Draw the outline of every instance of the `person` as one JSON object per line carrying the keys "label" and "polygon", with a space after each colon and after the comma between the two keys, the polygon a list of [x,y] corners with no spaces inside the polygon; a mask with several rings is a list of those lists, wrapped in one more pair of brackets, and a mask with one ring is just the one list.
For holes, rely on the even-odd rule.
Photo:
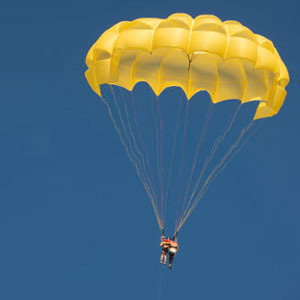
{"label": "person", "polygon": [[171,239],[169,245],[169,269],[173,268],[172,267],[173,261],[176,254],[178,250],[178,248],[177,237],[175,237]]}
{"label": "person", "polygon": [[169,250],[170,243],[170,239],[164,236],[161,236],[161,241],[160,246],[162,249],[162,253],[160,259],[160,263],[165,265],[167,260],[167,254]]}

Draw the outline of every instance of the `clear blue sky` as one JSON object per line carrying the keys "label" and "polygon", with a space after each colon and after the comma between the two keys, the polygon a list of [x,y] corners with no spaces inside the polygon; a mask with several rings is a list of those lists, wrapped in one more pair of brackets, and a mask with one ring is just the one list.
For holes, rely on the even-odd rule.
{"label": "clear blue sky", "polygon": [[[160,295],[165,299],[246,300],[300,300],[300,209],[299,192],[300,144],[299,140],[300,118],[299,4],[295,1],[236,1],[232,0],[188,1],[37,1],[8,1],[0,5],[1,58],[0,163],[0,299],[9,300],[126,299],[156,299],[161,285]],[[286,64],[291,78],[286,101],[279,115],[268,121],[211,187],[207,195],[184,228],[180,237],[181,246],[173,272],[162,272],[159,263],[159,233],[148,199],[120,143],[104,106],[90,89],[84,77],[86,52],[103,31],[119,21],[145,17],[165,17],[176,12],[186,12],[194,17],[200,14],[214,14],[223,20],[234,19],[272,40]]]}

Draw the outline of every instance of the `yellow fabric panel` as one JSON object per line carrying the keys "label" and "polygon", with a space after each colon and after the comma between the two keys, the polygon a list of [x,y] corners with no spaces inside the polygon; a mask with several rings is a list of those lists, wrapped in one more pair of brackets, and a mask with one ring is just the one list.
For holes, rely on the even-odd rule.
{"label": "yellow fabric panel", "polygon": [[123,87],[129,90],[132,90],[134,85],[132,73],[132,67],[134,64],[138,55],[140,54],[141,56],[141,52],[137,50],[128,50],[121,58],[121,59],[118,65],[118,72],[119,76],[118,81],[121,82]]}
{"label": "yellow fabric panel", "polygon": [[[255,62],[257,57],[257,48],[258,44],[254,34],[249,30],[242,26],[240,26],[240,31],[235,32],[235,33],[230,35],[226,54],[225,58],[243,58],[251,60],[253,62]],[[230,29],[231,25],[227,25],[226,27],[230,33]],[[235,27],[237,27],[236,24]]]}
{"label": "yellow fabric panel", "polygon": [[156,95],[160,94],[159,93],[159,85],[158,76],[162,61],[163,58],[166,52],[166,49],[162,49],[155,51],[155,52],[154,56],[148,53],[144,53],[140,54],[136,61],[133,72],[133,84],[132,88],[137,82],[146,81],[151,87]]}
{"label": "yellow fabric panel", "polygon": [[182,23],[182,25],[188,27],[186,28],[190,28],[190,27],[193,21],[193,18],[190,16],[184,13],[176,13],[169,16],[168,20],[171,20],[177,22],[178,24]]}
{"label": "yellow fabric panel", "polygon": [[[285,88],[289,82],[289,74],[287,69],[285,65],[281,59],[279,62],[279,70],[280,70],[278,78],[278,83],[281,87]],[[276,49],[274,47],[274,49],[276,53],[278,57],[279,55]]]}
{"label": "yellow fabric panel", "polygon": [[93,71],[95,70],[91,69],[85,72],[85,75],[88,81],[90,86],[95,93],[99,95],[101,95],[100,88],[100,87],[96,80],[95,79],[94,73]]}
{"label": "yellow fabric panel", "polygon": [[[146,26],[143,28],[131,28],[125,31],[123,31],[119,38],[116,40],[115,45],[114,44],[115,49],[138,49],[142,51],[150,52],[151,50],[151,44],[152,32],[149,27],[150,26]],[[130,37],[134,36],[135,38],[134,40]]]}
{"label": "yellow fabric panel", "polygon": [[204,52],[194,56],[191,63],[190,80],[190,87],[189,91],[188,98],[189,99],[195,94],[199,91],[207,91],[210,95],[212,99],[213,99],[216,88],[217,79],[217,75],[218,69],[217,71],[216,55]]}
{"label": "yellow fabric panel", "polygon": [[272,117],[274,114],[274,110],[264,102],[260,102],[260,104],[259,104],[255,114],[254,119],[255,120],[267,117]]}
{"label": "yellow fabric panel", "polygon": [[213,15],[201,15],[197,16],[194,20],[195,20],[194,22],[195,26],[199,25],[200,24],[206,24],[210,23],[217,24],[222,24],[222,21],[217,17]]}
{"label": "yellow fabric panel", "polygon": [[182,50],[178,49],[173,49],[170,51],[168,51],[162,60],[160,70],[158,74],[158,78],[159,88],[158,94],[160,94],[165,88],[173,86],[179,86],[184,90],[186,94],[188,93],[189,71],[189,62],[185,54]]}
{"label": "yellow fabric panel", "polygon": [[272,42],[263,36],[254,33],[249,29],[236,21],[222,21],[214,15],[201,15],[194,19],[186,14],[178,13],[170,16],[166,19],[150,18],[143,18],[132,21],[124,21],[115,25],[102,34],[89,51],[86,60],[87,66],[86,77],[92,89],[101,96],[99,85],[104,84],[113,84],[132,90],[137,82],[143,81],[148,83],[158,96],[165,88],[172,86],[178,86],[182,88],[189,100],[198,91],[207,91],[214,103],[231,99],[238,99],[243,102],[252,101],[261,101],[255,116],[256,119],[272,116],[280,110],[286,96],[285,88],[289,81],[288,72]]}
{"label": "yellow fabric panel", "polygon": [[246,79],[244,95],[243,96],[243,102],[248,102],[256,100],[260,100],[261,101],[265,99],[268,99],[268,95],[269,89],[272,89],[273,83],[273,81],[268,81],[267,79],[269,75],[267,74],[271,73],[264,70],[257,69],[259,70],[253,70],[253,65],[250,61],[244,60],[243,63],[244,70]]}
{"label": "yellow fabric panel", "polygon": [[[187,52],[189,37],[190,32],[188,28],[175,27],[175,24],[163,22],[156,29],[154,33],[153,42],[153,50],[166,47],[175,48],[180,48],[186,52]],[[172,24],[174,27],[169,26]]]}
{"label": "yellow fabric panel", "polygon": [[280,109],[283,104],[284,100],[286,96],[286,92],[284,88],[283,88],[278,85],[275,88],[274,93],[270,99],[268,103],[273,109],[275,113],[278,113]]}
{"label": "yellow fabric panel", "polygon": [[217,78],[217,86],[214,97],[213,97],[212,101],[215,103],[223,101],[225,99],[243,99],[243,93],[246,79],[244,74],[243,67],[239,60],[240,59],[236,59],[224,60],[218,57],[217,62],[217,71],[218,69]]}
{"label": "yellow fabric panel", "polygon": [[208,24],[201,24],[194,28],[191,35],[190,48],[191,53],[200,51],[204,51],[218,55],[224,57],[227,45],[227,34],[223,24],[206,23]]}

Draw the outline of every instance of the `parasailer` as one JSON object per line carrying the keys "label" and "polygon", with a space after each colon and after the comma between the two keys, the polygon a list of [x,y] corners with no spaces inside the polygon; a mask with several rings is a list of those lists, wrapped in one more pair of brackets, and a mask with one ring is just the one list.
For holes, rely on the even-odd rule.
{"label": "parasailer", "polygon": [[173,237],[170,242],[169,251],[169,266],[168,266],[170,270],[172,267],[173,261],[176,254],[178,250],[178,246],[177,237]]}
{"label": "parasailer", "polygon": [[160,246],[162,249],[162,253],[160,259],[160,263],[166,265],[167,260],[167,256],[169,249],[171,240],[167,237],[162,235],[161,237],[161,241]]}
{"label": "parasailer", "polygon": [[167,237],[163,235],[161,236],[161,240],[160,247],[162,248],[162,252],[160,260],[160,263],[166,265],[167,259],[167,254],[169,254],[169,258],[168,262],[169,264],[168,266],[171,270],[174,259],[174,258],[178,250],[178,246],[177,237],[175,236],[172,238]]}

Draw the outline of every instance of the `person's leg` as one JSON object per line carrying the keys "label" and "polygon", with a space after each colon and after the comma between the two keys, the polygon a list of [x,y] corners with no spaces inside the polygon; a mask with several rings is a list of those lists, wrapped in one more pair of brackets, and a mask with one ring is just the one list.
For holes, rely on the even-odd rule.
{"label": "person's leg", "polygon": [[170,270],[172,268],[173,258],[174,260],[174,255],[170,253],[169,258],[169,266]]}
{"label": "person's leg", "polygon": [[166,264],[167,260],[166,252],[164,252],[164,266]]}
{"label": "person's leg", "polygon": [[163,263],[164,253],[163,251],[160,258],[160,263],[162,264]]}
{"label": "person's leg", "polygon": [[167,261],[166,255],[166,251],[162,250],[162,252],[160,262],[162,265],[163,261],[165,265],[166,263],[166,259]]}

